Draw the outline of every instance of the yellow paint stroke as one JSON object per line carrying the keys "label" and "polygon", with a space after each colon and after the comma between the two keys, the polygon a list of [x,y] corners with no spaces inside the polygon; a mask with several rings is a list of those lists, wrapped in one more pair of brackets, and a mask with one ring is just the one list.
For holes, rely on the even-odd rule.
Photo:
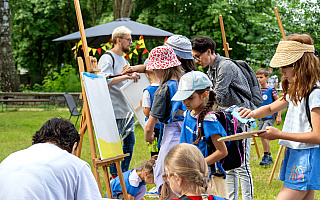
{"label": "yellow paint stroke", "polygon": [[114,157],[123,154],[121,141],[119,139],[119,142],[115,143],[109,143],[105,141],[100,138],[99,137],[100,151],[101,149],[102,159],[104,159]]}

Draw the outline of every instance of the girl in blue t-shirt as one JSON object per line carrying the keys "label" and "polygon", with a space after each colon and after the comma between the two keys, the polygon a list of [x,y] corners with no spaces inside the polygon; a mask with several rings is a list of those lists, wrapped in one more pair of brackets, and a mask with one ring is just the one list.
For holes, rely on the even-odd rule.
{"label": "girl in blue t-shirt", "polygon": [[163,191],[166,191],[166,185],[164,185],[165,190],[160,189],[164,183],[162,176],[164,173],[164,164],[163,166],[164,159],[168,151],[175,145],[179,143],[182,124],[184,118],[183,113],[186,109],[186,108],[181,101],[170,101],[178,89],[178,82],[183,73],[181,66],[181,62],[177,59],[176,55],[171,47],[167,46],[160,46],[153,49],[150,53],[148,60],[147,70],[153,70],[155,75],[157,76],[160,81],[160,85],[156,92],[155,92],[152,106],[147,123],[145,127],[145,141],[151,144],[154,139],[154,127],[158,119],[164,123],[163,135],[161,140],[160,149],[154,171],[154,181],[160,194],[163,195]]}
{"label": "girl in blue t-shirt", "polygon": [[[224,128],[217,119],[214,113],[210,113],[214,105],[216,107],[216,103],[215,93],[211,90],[212,83],[205,73],[198,71],[192,71],[182,76],[179,83],[178,91],[172,99],[172,100],[181,101],[185,104],[188,110],[185,115],[182,127],[180,139],[180,143],[186,143],[195,144],[201,151],[208,165],[211,165],[211,172],[216,176],[211,179],[211,184],[215,184],[215,190],[214,194],[218,196],[227,197],[226,189],[225,174],[221,165],[218,161],[227,156],[228,152],[227,148],[224,142],[219,142],[218,139],[227,135]],[[211,140],[216,150],[216,151],[209,155],[207,149],[207,144],[206,140]],[[218,186],[220,190],[216,190]]]}
{"label": "girl in blue t-shirt", "polygon": [[[172,100],[183,101],[188,110],[185,115],[180,138],[180,143],[188,143],[195,144],[201,151],[208,165],[213,165],[214,174],[223,177],[216,181],[226,183],[221,181],[224,177],[224,172],[221,163],[215,163],[227,156],[228,152],[225,143],[217,141],[218,139],[227,135],[223,127],[217,119],[214,113],[210,113],[216,101],[214,92],[210,88],[212,83],[205,73],[198,71],[192,71],[182,76],[179,83],[178,91],[175,95]],[[216,150],[213,154],[208,155],[207,148],[207,144],[206,140],[211,140]],[[222,187],[225,192],[219,192],[218,196],[226,196],[226,186]]]}

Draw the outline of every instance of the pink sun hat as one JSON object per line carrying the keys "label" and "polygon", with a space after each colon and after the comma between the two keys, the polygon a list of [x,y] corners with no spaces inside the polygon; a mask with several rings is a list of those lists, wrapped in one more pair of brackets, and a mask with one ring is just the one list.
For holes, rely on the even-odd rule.
{"label": "pink sun hat", "polygon": [[147,70],[156,69],[166,69],[177,66],[181,65],[181,62],[178,60],[176,55],[172,47],[166,46],[158,46],[151,50],[150,54],[148,58],[148,64],[146,68]]}

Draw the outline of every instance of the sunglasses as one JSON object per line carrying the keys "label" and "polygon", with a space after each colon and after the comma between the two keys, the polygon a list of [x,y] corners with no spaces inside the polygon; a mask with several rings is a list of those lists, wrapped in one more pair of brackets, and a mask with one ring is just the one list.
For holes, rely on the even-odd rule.
{"label": "sunglasses", "polygon": [[200,56],[205,52],[200,53],[198,56],[194,56],[195,61],[196,60],[200,60]]}
{"label": "sunglasses", "polygon": [[120,39],[124,39],[128,41],[129,43],[132,42],[132,38],[122,38]]}

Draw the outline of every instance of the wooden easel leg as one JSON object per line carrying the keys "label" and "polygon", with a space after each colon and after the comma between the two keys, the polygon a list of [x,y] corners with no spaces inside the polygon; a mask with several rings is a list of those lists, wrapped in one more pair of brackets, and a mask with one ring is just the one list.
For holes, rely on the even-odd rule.
{"label": "wooden easel leg", "polygon": [[261,156],[257,142],[256,138],[254,136],[253,139],[255,147],[257,154],[257,155],[260,160]]}
{"label": "wooden easel leg", "polygon": [[124,180],[121,167],[120,165],[120,161],[116,161],[118,162],[115,162],[119,178],[123,194],[124,200],[128,200],[128,196]]}
{"label": "wooden easel leg", "polygon": [[103,166],[102,169],[103,167],[104,176],[106,184],[107,194],[109,199],[113,199],[113,196],[111,188],[110,179],[108,171],[107,166]]}
{"label": "wooden easel leg", "polygon": [[278,162],[280,158],[281,154],[282,151],[284,146],[280,145],[275,161],[270,175],[268,183],[269,184],[271,183],[276,169]]}

